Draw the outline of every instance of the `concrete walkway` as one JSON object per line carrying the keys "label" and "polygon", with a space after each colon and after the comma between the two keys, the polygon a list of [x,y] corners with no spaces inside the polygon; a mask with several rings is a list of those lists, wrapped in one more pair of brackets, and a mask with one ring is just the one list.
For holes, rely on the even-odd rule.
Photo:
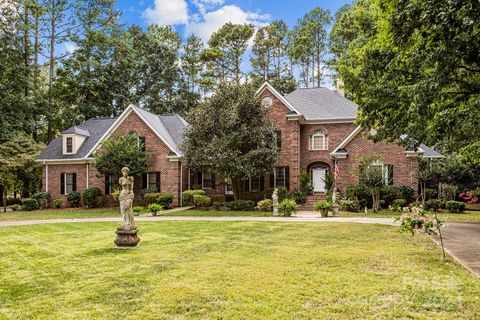
{"label": "concrete walkway", "polygon": [[[445,251],[457,261],[477,276],[480,277],[480,223],[448,223],[441,229]],[[440,246],[440,238],[437,236],[431,238]]]}
{"label": "concrete walkway", "polygon": [[[302,215],[301,212],[298,216],[292,217],[254,217],[250,216],[234,217],[217,217],[195,216],[174,216],[136,217],[135,220],[140,222],[149,221],[247,221],[270,222],[315,222],[319,223],[324,222],[342,222],[361,223],[374,224],[395,225],[393,218],[371,218],[333,217],[323,218],[318,215]],[[120,222],[123,220],[119,217],[107,217],[103,218],[84,218],[37,220],[9,221],[0,222],[0,227],[42,224],[67,223],[90,222]]]}

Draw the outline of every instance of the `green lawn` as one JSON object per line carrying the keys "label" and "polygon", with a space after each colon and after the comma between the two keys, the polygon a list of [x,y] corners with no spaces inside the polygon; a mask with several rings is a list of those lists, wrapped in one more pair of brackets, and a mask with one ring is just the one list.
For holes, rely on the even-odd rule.
{"label": "green lawn", "polygon": [[107,217],[120,217],[119,208],[100,208],[96,209],[74,208],[69,208],[67,209],[48,209],[32,211],[22,211],[8,212],[4,213],[3,210],[0,213],[0,221],[37,220],[47,219],[70,218],[84,218]]}
{"label": "green lawn", "polygon": [[442,262],[439,248],[425,236],[411,238],[388,226],[332,223],[323,224],[246,222],[165,221],[138,223],[142,240],[138,248],[131,250],[113,249],[115,223],[88,223],[37,225],[0,228],[0,319],[280,319],[480,319],[480,280],[450,260]]}

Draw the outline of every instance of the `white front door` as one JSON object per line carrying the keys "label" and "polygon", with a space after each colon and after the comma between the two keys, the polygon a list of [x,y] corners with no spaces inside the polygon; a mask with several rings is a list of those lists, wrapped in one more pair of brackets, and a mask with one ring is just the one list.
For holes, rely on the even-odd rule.
{"label": "white front door", "polygon": [[312,179],[313,191],[316,192],[325,192],[325,184],[324,180],[326,173],[326,168],[321,167],[311,168],[312,174]]}

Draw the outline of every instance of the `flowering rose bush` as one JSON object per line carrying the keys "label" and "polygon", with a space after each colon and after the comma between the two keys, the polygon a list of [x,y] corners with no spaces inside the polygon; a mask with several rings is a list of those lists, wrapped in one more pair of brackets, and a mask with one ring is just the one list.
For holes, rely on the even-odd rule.
{"label": "flowering rose bush", "polygon": [[477,203],[479,200],[479,195],[474,192],[467,191],[459,194],[459,199],[468,204],[470,204]]}
{"label": "flowering rose bush", "polygon": [[423,231],[429,235],[434,234],[438,234],[436,230],[443,225],[443,220],[438,219],[431,215],[427,214],[428,212],[420,207],[404,207],[402,210],[402,215],[395,220],[400,222],[400,227],[401,231],[410,233],[414,235],[416,230],[419,231]]}

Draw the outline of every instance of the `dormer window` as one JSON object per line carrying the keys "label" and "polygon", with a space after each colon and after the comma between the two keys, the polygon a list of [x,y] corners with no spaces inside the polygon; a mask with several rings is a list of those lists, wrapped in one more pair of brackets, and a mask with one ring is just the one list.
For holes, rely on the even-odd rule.
{"label": "dormer window", "polygon": [[66,153],[73,153],[73,137],[66,137]]}
{"label": "dormer window", "polygon": [[77,127],[73,127],[68,129],[62,133],[63,140],[62,143],[62,154],[67,155],[76,154],[85,141],[90,135],[88,131]]}
{"label": "dormer window", "polygon": [[327,135],[321,131],[316,131],[315,133],[310,136],[310,150],[327,150],[328,148],[328,144]]}

